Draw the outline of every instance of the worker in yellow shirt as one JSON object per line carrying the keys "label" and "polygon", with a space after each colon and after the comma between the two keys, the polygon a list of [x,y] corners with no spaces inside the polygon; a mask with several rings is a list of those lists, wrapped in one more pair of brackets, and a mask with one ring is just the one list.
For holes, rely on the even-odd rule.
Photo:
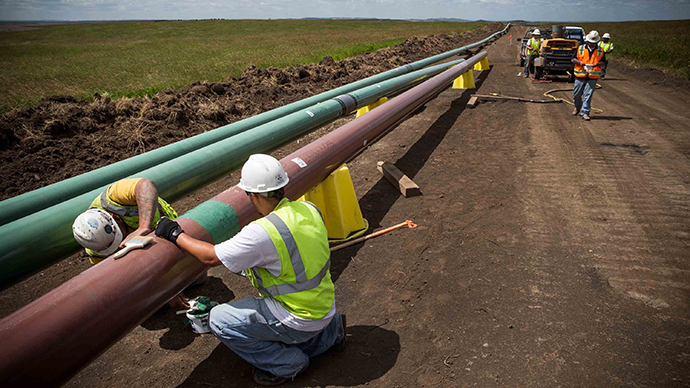
{"label": "worker in yellow shirt", "polygon": [[[143,236],[152,232],[161,217],[177,218],[177,213],[167,202],[158,196],[158,192],[154,182],[145,178],[132,178],[118,181],[107,188],[92,202],[88,209],[77,217],[73,224],[73,234],[76,241],[85,249],[93,266],[123,247],[127,241],[136,236]],[[172,307],[180,309],[187,308],[187,298],[180,294],[169,303]],[[194,284],[203,283],[206,279],[204,274]]]}

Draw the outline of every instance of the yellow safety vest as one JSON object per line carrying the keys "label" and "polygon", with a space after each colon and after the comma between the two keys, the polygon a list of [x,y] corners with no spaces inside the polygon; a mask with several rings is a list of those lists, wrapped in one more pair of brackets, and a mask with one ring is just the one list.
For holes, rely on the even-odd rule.
{"label": "yellow safety vest", "polygon": [[275,209],[269,215],[253,222],[261,226],[269,235],[279,255],[281,266],[280,273],[276,278],[265,268],[255,267],[246,273],[253,286],[258,289],[261,296],[274,298],[287,310],[297,317],[314,320],[323,318],[332,308],[334,301],[334,287],[330,273],[330,254],[326,229],[319,210],[311,203],[300,201],[292,202],[285,198],[279,202]]}
{"label": "yellow safety vest", "polygon": [[527,45],[527,50],[529,55],[535,55],[539,54],[539,49],[543,40],[540,38],[538,39],[530,38]]}
{"label": "yellow safety vest", "polygon": [[613,49],[613,44],[610,40],[608,43],[604,43],[602,40],[601,42],[599,42],[598,46],[601,47],[604,52],[604,56],[607,61],[609,59],[610,51],[614,50]]}

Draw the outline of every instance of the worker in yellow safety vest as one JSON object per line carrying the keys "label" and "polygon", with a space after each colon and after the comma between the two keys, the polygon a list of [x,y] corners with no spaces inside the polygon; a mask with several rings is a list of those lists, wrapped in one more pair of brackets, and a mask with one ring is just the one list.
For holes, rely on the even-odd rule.
{"label": "worker in yellow safety vest", "polygon": [[[158,196],[158,192],[154,182],[145,178],[133,178],[121,180],[111,185],[95,198],[87,210],[78,216],[73,223],[73,234],[75,239],[85,250],[92,265],[95,265],[125,246],[126,242],[137,236],[144,236],[152,232],[161,217],[177,218],[177,213],[167,202]],[[186,296],[179,294],[169,302],[172,307],[178,309],[189,308]],[[207,278],[204,274],[192,284],[196,285],[205,282]]]}
{"label": "worker in yellow safety vest", "polygon": [[241,179],[237,187],[245,191],[254,207],[263,217],[249,224],[229,240],[213,245],[194,238],[185,233],[175,221],[163,217],[156,229],[156,235],[172,242],[205,264],[214,266],[222,264],[232,272],[244,274],[258,291],[260,298],[249,296],[237,301],[216,306],[210,311],[209,326],[216,337],[238,355],[254,366],[253,378],[257,384],[271,386],[283,384],[308,368],[310,358],[331,349],[342,350],[345,343],[345,316],[336,312],[334,288],[330,273],[330,254],[326,229],[319,210],[309,202],[291,201],[285,197],[284,189],[290,180],[281,163],[269,155],[256,154],[251,156],[242,168]]}
{"label": "worker in yellow safety vest", "polygon": [[604,53],[604,64],[602,67],[601,79],[603,79],[605,76],[610,56],[614,49],[613,43],[610,41],[611,37],[609,33],[604,33],[601,40],[598,45],[603,49]]}
{"label": "worker in yellow safety vest", "polygon": [[527,57],[525,62],[524,75],[525,79],[529,77],[530,69],[533,63],[535,58],[539,57],[539,51],[542,43],[541,34],[539,29],[535,29],[532,33],[532,37],[528,41],[526,45],[526,49]]}
{"label": "worker in yellow safety vest", "polygon": [[598,32],[593,30],[585,37],[585,44],[579,46],[576,54],[576,58],[573,58],[575,80],[573,91],[573,99],[575,106],[573,115],[580,114],[583,119],[590,121],[591,101],[597,82],[601,74],[601,67],[603,64],[604,50],[597,44],[600,39]]}

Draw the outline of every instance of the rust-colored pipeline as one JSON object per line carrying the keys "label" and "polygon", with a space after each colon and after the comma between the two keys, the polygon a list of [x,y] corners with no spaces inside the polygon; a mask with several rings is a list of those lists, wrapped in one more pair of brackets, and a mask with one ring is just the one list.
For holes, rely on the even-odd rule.
{"label": "rust-colored pipeline", "polygon": [[[0,386],[58,386],[66,381],[186,287],[205,270],[205,266],[167,241],[156,238],[148,248],[131,252],[120,260],[107,259],[77,276],[33,302],[0,321]],[[280,160],[291,179],[286,191],[288,198],[297,198],[326,178],[334,170],[450,85],[452,81],[486,56],[485,51],[421,84]],[[234,186],[197,207],[230,204],[236,217],[227,228],[239,228],[259,217],[243,191]],[[200,226],[203,222],[194,221],[190,211],[178,219],[185,232],[194,237],[211,242],[213,232]],[[298,157],[307,164],[302,169],[295,161]]]}

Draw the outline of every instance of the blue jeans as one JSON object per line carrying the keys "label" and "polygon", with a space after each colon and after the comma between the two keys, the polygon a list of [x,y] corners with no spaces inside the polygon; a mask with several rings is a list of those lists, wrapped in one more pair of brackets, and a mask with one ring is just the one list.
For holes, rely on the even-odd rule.
{"label": "blue jeans", "polygon": [[[589,115],[591,108],[591,100],[597,83],[597,79],[581,78],[576,77],[574,82],[573,97],[573,101],[576,107],[581,111],[580,115]],[[583,99],[583,94],[584,96],[584,102]]]}
{"label": "blue jeans", "polygon": [[210,315],[210,327],[213,334],[224,344],[239,356],[257,368],[267,371],[281,377],[290,378],[295,376],[309,364],[309,358],[323,353],[343,338],[345,334],[340,314],[336,314],[327,327],[320,331],[308,332],[295,330],[281,324],[270,311],[263,299],[250,296],[238,301],[217,306],[212,309]]}
{"label": "blue jeans", "polygon": [[528,54],[526,57],[525,62],[524,75],[527,76],[530,74],[530,66],[533,61],[535,56]]}

